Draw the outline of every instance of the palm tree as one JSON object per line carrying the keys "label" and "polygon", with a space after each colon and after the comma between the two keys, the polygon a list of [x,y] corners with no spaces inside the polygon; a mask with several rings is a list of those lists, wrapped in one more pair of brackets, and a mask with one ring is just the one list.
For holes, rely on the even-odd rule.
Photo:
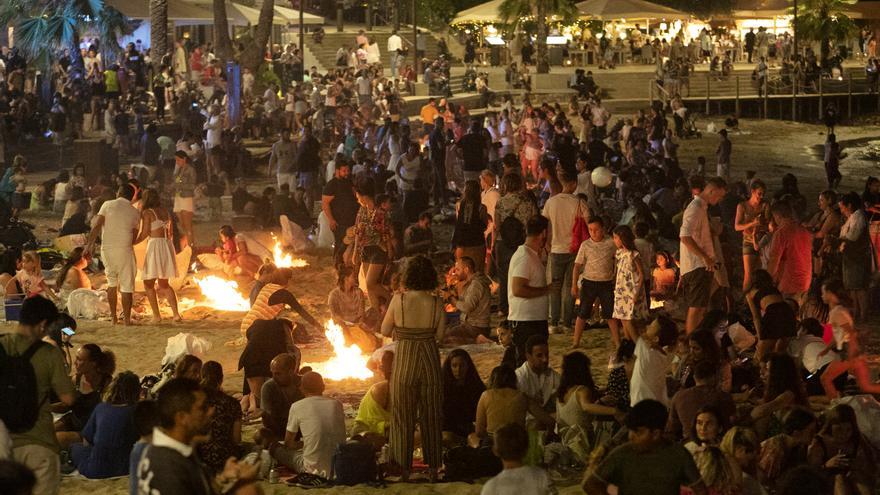
{"label": "palm tree", "polygon": [[520,31],[525,18],[533,16],[536,27],[536,72],[541,73],[548,73],[550,69],[546,40],[548,32],[547,15],[551,11],[553,16],[565,21],[570,21],[576,16],[577,10],[572,0],[504,0],[499,7],[499,12],[502,22],[507,25],[514,32]]}
{"label": "palm tree", "polygon": [[795,29],[799,38],[820,42],[820,60],[823,68],[830,56],[832,42],[845,40],[857,30],[855,23],[847,14],[847,6],[855,4],[857,0],[798,0],[797,7]]}
{"label": "palm tree", "polygon": [[232,59],[232,47],[229,32],[228,20],[226,12],[225,0],[213,0],[214,24],[214,43],[217,56],[224,63]]}
{"label": "palm tree", "polygon": [[0,5],[0,25],[15,25],[16,44],[28,58],[44,69],[49,69],[55,50],[67,48],[71,58],[71,65],[67,76],[74,82],[82,81],[85,70],[79,47],[80,33],[89,30],[96,31],[106,48],[120,50],[116,41],[118,35],[131,33],[131,29],[126,18],[114,8],[104,5],[102,0],[7,0]]}
{"label": "palm tree", "polygon": [[252,73],[256,74],[259,67],[263,62],[265,52],[272,28],[274,17],[274,0],[264,0],[260,12],[257,24],[252,42],[245,46],[244,50],[240,55],[240,63],[246,68],[250,69]]}
{"label": "palm tree", "polygon": [[168,0],[149,0],[150,18],[150,29],[152,62],[155,73],[159,73],[159,68],[162,59],[168,52]]}

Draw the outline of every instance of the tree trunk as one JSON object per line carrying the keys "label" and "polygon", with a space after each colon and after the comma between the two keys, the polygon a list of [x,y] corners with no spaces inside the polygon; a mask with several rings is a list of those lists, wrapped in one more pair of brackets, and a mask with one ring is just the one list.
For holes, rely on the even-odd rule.
{"label": "tree trunk", "polygon": [[244,67],[250,69],[252,73],[256,74],[258,69],[263,62],[266,49],[272,29],[274,16],[274,0],[264,0],[260,12],[258,24],[255,29],[253,41],[244,51],[241,55],[241,62]]}
{"label": "tree trunk", "polygon": [[547,35],[547,19],[546,4],[547,0],[536,0],[535,18],[537,26],[536,55],[536,72],[542,74],[549,73],[550,68],[546,41]]}
{"label": "tree trunk", "polygon": [[149,0],[150,17],[151,57],[154,73],[159,73],[162,59],[168,52],[168,0]]}
{"label": "tree trunk", "polygon": [[225,62],[232,60],[232,47],[230,38],[227,14],[225,4],[225,0],[213,0],[214,28],[213,33],[214,45],[217,57],[223,64],[225,68]]}

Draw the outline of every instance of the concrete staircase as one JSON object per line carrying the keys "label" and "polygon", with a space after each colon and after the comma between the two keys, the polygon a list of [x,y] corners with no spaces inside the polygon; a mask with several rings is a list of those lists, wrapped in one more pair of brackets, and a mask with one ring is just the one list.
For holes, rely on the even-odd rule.
{"label": "concrete staircase", "polygon": [[[355,47],[356,32],[335,32],[332,27],[328,26],[322,44],[316,44],[310,35],[306,39],[305,44],[320,63],[327,69],[336,68],[336,53],[340,46]],[[382,65],[387,69],[389,65],[389,59],[387,51],[387,40],[391,35],[391,31],[368,31],[367,36],[375,40],[379,44]],[[439,52],[436,38],[428,32],[423,31],[426,35],[426,57],[430,59],[436,58]],[[413,34],[408,28],[399,34],[410,42]],[[407,63],[411,63],[413,59],[411,50]]]}

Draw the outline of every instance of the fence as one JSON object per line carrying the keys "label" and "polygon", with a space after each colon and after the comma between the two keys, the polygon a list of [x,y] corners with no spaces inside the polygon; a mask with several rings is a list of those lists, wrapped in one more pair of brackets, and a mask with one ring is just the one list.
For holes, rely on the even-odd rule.
{"label": "fence", "polygon": [[855,115],[867,113],[880,112],[880,95],[877,78],[868,78],[866,74],[855,75],[851,71],[836,78],[825,77],[809,80],[786,78],[776,74],[762,80],[755,80],[748,76],[734,75],[719,77],[713,74],[697,75],[690,77],[687,85],[678,83],[670,89],[652,79],[649,84],[649,100],[653,103],[655,99],[666,103],[673,94],[686,88],[689,92],[682,99],[687,107],[696,110],[702,108],[706,115],[718,114],[803,121],[821,120],[827,107],[832,103],[836,106],[838,119],[850,119]]}

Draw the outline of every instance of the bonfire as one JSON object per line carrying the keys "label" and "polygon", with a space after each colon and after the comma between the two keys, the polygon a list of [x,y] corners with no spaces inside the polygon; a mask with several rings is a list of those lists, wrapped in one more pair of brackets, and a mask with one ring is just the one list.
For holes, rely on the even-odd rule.
{"label": "bonfire", "polygon": [[273,234],[274,245],[273,250],[273,262],[277,268],[299,268],[308,266],[308,263],[305,259],[295,258],[289,253],[284,253],[281,244]]}
{"label": "bonfire", "polygon": [[202,278],[195,277],[195,280],[206,300],[195,304],[201,306],[207,306],[219,310],[227,311],[246,312],[250,309],[250,302],[238,290],[238,286],[237,282],[224,279],[213,275],[209,275]]}
{"label": "bonfire", "polygon": [[345,338],[342,328],[331,319],[325,325],[325,336],[333,347],[334,355],[330,360],[319,363],[306,363],[302,366],[310,366],[314,371],[319,373],[326,379],[337,381],[351,378],[365,380],[372,378],[374,374],[367,366],[369,359],[357,345],[346,345]]}

